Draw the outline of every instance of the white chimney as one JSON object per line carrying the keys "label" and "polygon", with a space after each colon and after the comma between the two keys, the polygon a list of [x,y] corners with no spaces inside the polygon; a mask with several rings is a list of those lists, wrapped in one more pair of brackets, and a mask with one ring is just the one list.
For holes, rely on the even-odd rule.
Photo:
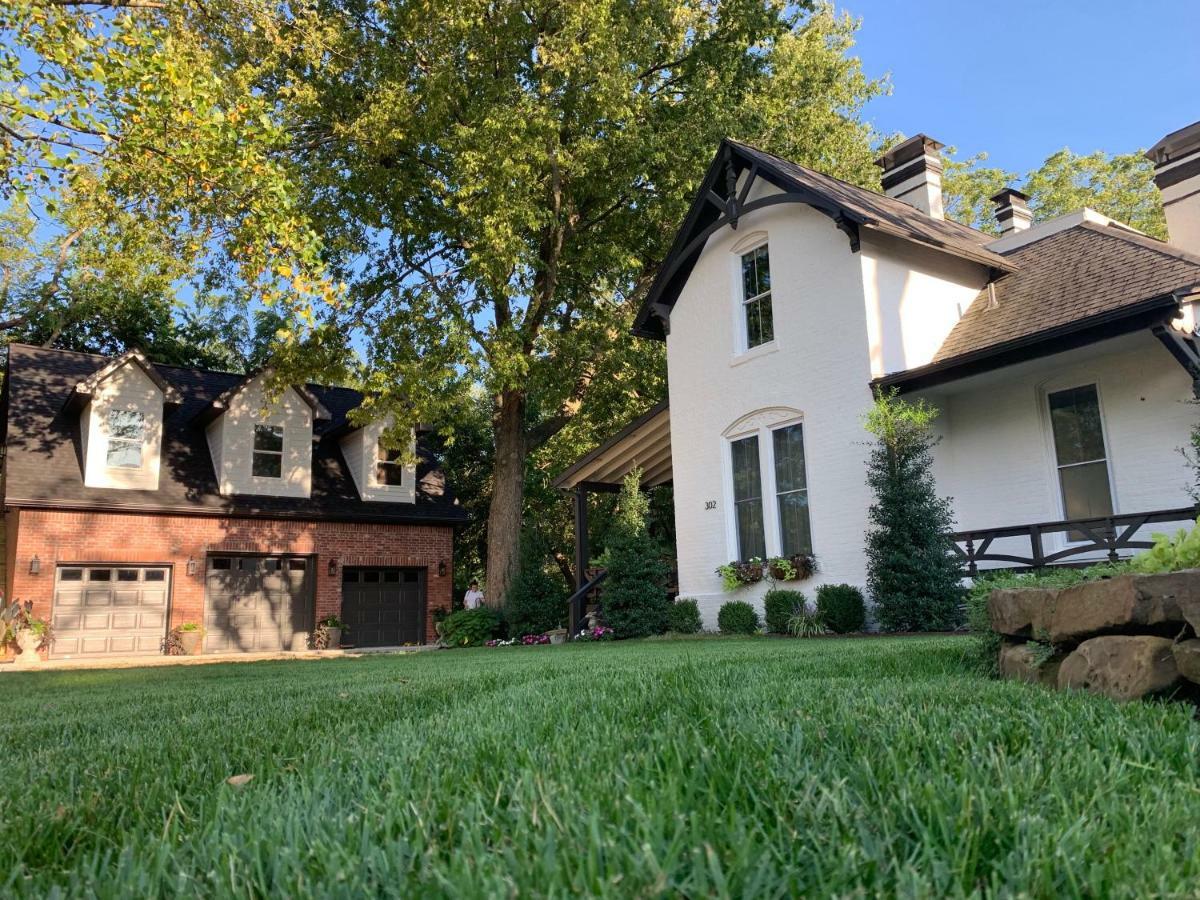
{"label": "white chimney", "polygon": [[1200,121],[1165,136],[1147,152],[1146,156],[1154,162],[1155,168],[1154,180],[1162,196],[1170,243],[1180,249],[1194,253],[1200,253]]}
{"label": "white chimney", "polygon": [[1002,236],[1026,230],[1031,226],[1033,218],[1027,204],[1028,196],[1018,190],[1006,187],[989,199],[996,205],[995,216]]}
{"label": "white chimney", "polygon": [[938,151],[945,145],[922,134],[918,134],[890,149],[874,162],[883,169],[882,187],[886,195],[903,201],[935,218],[944,219],[944,211],[941,179],[942,175],[942,161]]}

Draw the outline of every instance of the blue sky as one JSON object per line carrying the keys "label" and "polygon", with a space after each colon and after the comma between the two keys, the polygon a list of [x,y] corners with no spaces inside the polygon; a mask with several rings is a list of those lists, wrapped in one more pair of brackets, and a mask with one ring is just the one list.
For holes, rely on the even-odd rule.
{"label": "blue sky", "polygon": [[1165,134],[1200,119],[1200,0],[1090,0],[957,0],[842,0],[837,5],[863,20],[856,51],[870,76],[891,72],[893,95],[871,102],[866,114],[881,132],[923,133],[959,149],[959,159],[987,150],[990,164],[1022,173],[1038,165],[1055,150],[1126,152],[1150,146]]}

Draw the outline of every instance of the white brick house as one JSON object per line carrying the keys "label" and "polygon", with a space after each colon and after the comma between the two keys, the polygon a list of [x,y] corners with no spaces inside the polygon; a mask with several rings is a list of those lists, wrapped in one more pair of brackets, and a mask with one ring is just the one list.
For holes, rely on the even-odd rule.
{"label": "white brick house", "polygon": [[[734,141],[724,141],[635,325],[636,334],[667,342],[670,399],[563,473],[557,485],[578,491],[577,510],[586,511],[586,491],[608,489],[637,464],[648,486],[673,482],[680,595],[697,599],[708,626],[727,599],[715,567],[730,560],[812,552],[821,572],[798,587],[809,593],[823,582],[865,583],[864,537],[871,496],[864,480],[868,438],[861,419],[881,387],[926,399],[941,411],[935,467],[940,492],[952,497],[963,548],[980,568],[1028,560],[1104,558],[1150,530],[1136,516],[1150,512],[1160,522],[1190,514],[1189,471],[1180,452],[1200,414],[1192,401],[1200,360],[1191,332],[1200,280],[1200,127],[1199,123],[1168,136],[1151,150],[1175,245],[1159,242],[1090,210],[1033,224],[1022,194],[1008,189],[995,197],[1002,237],[996,238],[942,218],[939,144],[919,134],[880,157],[884,195],[856,187]],[[742,599],[758,599],[767,587],[763,584],[739,590]],[[586,539],[577,553],[580,572],[587,557]]]}

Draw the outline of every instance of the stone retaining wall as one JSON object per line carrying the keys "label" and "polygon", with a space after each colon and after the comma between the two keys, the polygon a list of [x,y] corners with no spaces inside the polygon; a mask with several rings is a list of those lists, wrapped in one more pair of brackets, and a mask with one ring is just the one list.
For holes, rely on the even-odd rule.
{"label": "stone retaining wall", "polygon": [[1200,569],[1160,575],[1125,575],[1060,589],[1033,588],[993,590],[988,602],[990,625],[1003,639],[998,666],[1003,677],[1061,689],[1082,688],[1123,701],[1168,691],[1188,683],[1200,683]]}

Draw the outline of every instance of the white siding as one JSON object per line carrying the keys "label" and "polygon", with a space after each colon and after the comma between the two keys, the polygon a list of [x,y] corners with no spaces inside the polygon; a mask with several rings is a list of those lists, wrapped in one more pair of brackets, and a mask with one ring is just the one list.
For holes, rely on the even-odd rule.
{"label": "white siding", "polygon": [[[401,485],[380,484],[377,478],[375,463],[380,439],[391,423],[390,417],[377,421],[371,422],[357,429],[341,441],[342,452],[360,496],[365,501],[378,501],[408,503],[415,502],[416,472],[414,466],[405,466]],[[410,442],[410,452],[414,450],[414,443]]]}
{"label": "white siding", "polygon": [[[732,502],[726,433],[743,417],[764,409],[774,419],[784,414],[774,407],[795,411],[804,423],[813,545],[822,569],[820,576],[799,586],[810,594],[821,581],[863,584],[862,548],[869,497],[862,478],[865,449],[860,417],[872,402],[860,256],[852,253],[846,236],[824,215],[800,204],[783,204],[744,216],[736,232],[726,229],[713,236],[690,277],[672,315],[668,351],[675,510],[681,595],[697,599],[707,627],[715,627],[717,610],[729,598],[751,599],[760,605],[766,584],[725,593],[714,568],[737,556],[732,523]],[[772,282],[775,342],[737,356],[740,321],[738,254],[764,237],[769,241]],[[779,535],[767,526],[768,552],[777,552]],[[717,501],[715,510],[704,509],[709,500]],[[769,448],[764,448],[764,464],[770,459]]]}
{"label": "white siding", "polygon": [[[137,364],[131,362],[117,369],[99,385],[81,415],[81,444],[84,461],[84,482],[87,487],[156,490],[159,482],[163,415],[163,393]],[[109,430],[109,414],[114,410],[126,410],[141,413],[144,421],[144,434],[141,466],[137,468],[109,467],[107,461]]]}
{"label": "white siding", "polygon": [[[311,489],[313,419],[311,409],[294,389],[288,387],[275,401],[266,396],[261,377],[252,380],[231,399],[228,409],[207,429],[210,446],[221,495],[252,494],[297,497],[309,497]],[[252,473],[252,454],[255,424],[276,425],[283,428],[282,478],[255,477]]]}

